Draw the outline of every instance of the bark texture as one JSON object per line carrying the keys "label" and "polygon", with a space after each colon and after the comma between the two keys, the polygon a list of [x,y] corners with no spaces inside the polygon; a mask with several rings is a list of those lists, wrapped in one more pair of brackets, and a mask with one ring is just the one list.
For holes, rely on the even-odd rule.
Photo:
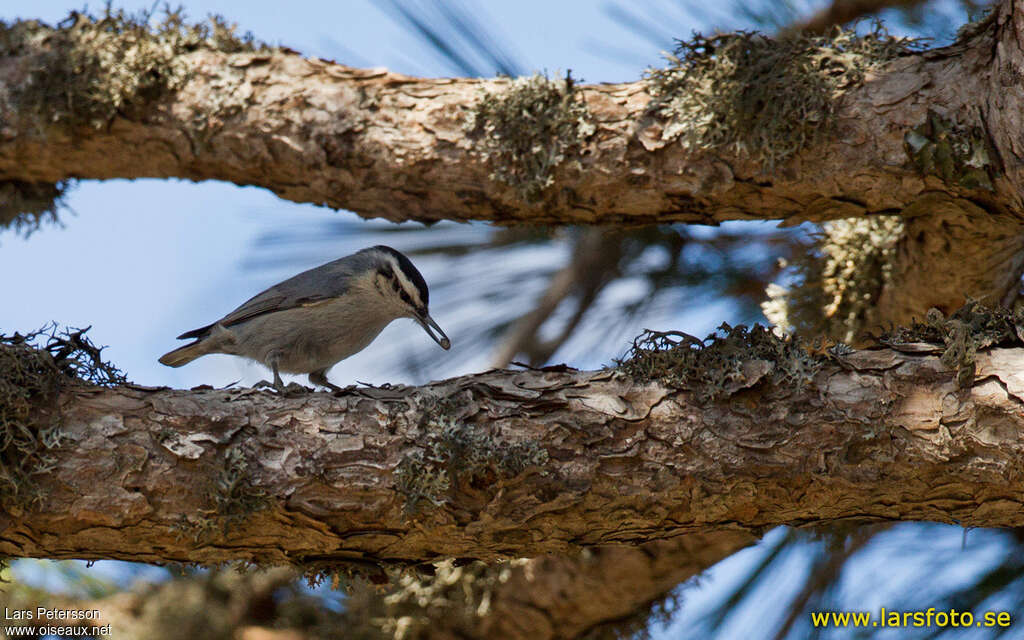
{"label": "bark texture", "polygon": [[38,477],[45,499],[31,507],[8,504],[0,519],[0,554],[23,557],[114,558],[147,562],[216,562],[245,559],[263,562],[415,564],[446,557],[492,559],[568,551],[580,545],[635,544],[687,534],[726,531],[758,532],[768,527],[846,520],[932,520],[972,526],[1022,526],[1024,494],[1018,478],[1024,459],[1020,406],[1024,349],[998,349],[978,355],[975,383],[962,390],[936,356],[877,350],[856,352],[822,368],[807,386],[766,382],[778,363],[750,359],[729,382],[730,396],[698,403],[702,391],[635,383],[617,371],[496,371],[415,388],[280,397],[259,390],[153,391],[122,389],[70,393],[63,398],[62,445],[48,452],[53,470]]}
{"label": "bark texture", "polygon": [[[935,195],[967,198],[985,211],[1020,220],[1024,152],[1015,133],[1021,129],[1024,20],[1018,2],[1007,1],[974,34],[950,47],[897,58],[839,97],[838,124],[829,136],[767,172],[758,160],[730,149],[694,148],[664,139],[666,121],[648,114],[650,82],[583,86],[579,92],[590,115],[581,144],[568,150],[552,176],[555,187],[544,189],[536,201],[523,200],[516,188],[489,177],[504,170],[485,161],[478,141],[468,136],[471,113],[486,92],[501,94],[512,80],[420,79],[378,69],[362,70],[285,51],[230,53],[202,49],[180,57],[181,87],[121,109],[107,121],[71,127],[40,126],[40,113],[19,111],[18,90],[50,52],[47,37],[37,37],[3,57],[0,72],[0,180],[52,184],[68,178],[97,179],[156,177],[227,181],[262,186],[287,199],[349,209],[365,216],[401,220],[486,220],[501,223],[711,223],[740,219],[823,220],[879,213],[895,213]],[[941,159],[917,167],[906,146],[907,133],[929,121],[931,112],[950,124],[953,132],[970,132],[991,144],[992,185],[967,182]]]}

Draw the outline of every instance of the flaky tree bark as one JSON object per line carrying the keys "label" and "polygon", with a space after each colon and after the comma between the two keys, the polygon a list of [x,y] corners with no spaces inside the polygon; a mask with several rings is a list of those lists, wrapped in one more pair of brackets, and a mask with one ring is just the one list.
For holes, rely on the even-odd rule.
{"label": "flaky tree bark", "polygon": [[1024,456],[1019,403],[1024,396],[1019,377],[1024,350],[1000,349],[978,355],[977,382],[962,391],[935,357],[880,350],[857,352],[823,368],[808,386],[766,384],[762,379],[780,364],[757,360],[744,363],[732,397],[703,406],[689,393],[654,384],[636,384],[613,371],[492,372],[417,388],[281,398],[263,391],[144,391],[119,388],[64,397],[63,445],[51,452],[53,471],[39,477],[45,499],[29,509],[11,508],[0,516],[0,554],[25,557],[116,558],[147,562],[216,562],[245,558],[269,562],[422,563],[442,556],[490,559],[569,551],[579,545],[634,543],[719,530],[760,531],[767,527],[841,520],[934,520],[972,526],[1021,526],[1024,492],[1017,478]]}
{"label": "flaky tree bark", "polygon": [[[501,92],[509,80],[420,79],[380,70],[361,70],[288,52],[224,53],[202,49],[183,57],[187,80],[180,88],[111,119],[108,126],[40,130],[37,113],[18,112],[14,92],[26,81],[25,73],[49,51],[42,36],[18,49],[0,65],[0,105],[6,105],[0,137],[0,179],[50,183],[69,178],[98,179],[154,177],[229,181],[266,187],[285,199],[326,205],[393,220],[487,220],[502,223],[709,223],[739,219],[822,220],[899,211],[934,193],[968,197],[990,214],[1003,213],[1018,221],[1024,182],[1019,141],[1024,90],[1015,79],[1024,65],[1024,13],[1019,2],[1006,0],[991,20],[972,37],[953,46],[899,58],[842,96],[837,126],[831,135],[766,174],[760,161],[727,149],[698,151],[662,139],[663,122],[647,114],[649,82],[584,86],[581,92],[596,128],[576,155],[556,169],[555,184],[538,202],[526,202],[514,188],[489,178],[493,171],[467,136],[468,115],[484,91]],[[928,120],[929,109],[952,122],[979,128],[991,143],[998,176],[991,191],[961,187],[913,168],[905,148],[905,134]]]}

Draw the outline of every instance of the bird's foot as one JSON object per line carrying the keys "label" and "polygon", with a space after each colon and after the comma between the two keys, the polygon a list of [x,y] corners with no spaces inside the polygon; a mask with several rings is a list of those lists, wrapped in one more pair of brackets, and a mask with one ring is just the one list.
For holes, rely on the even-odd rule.
{"label": "bird's foot", "polygon": [[310,382],[314,385],[324,387],[332,392],[340,392],[345,390],[342,388],[329,382],[326,376],[326,370],[311,372],[308,377]]}
{"label": "bird's foot", "polygon": [[290,396],[306,394],[315,390],[297,383],[291,382],[286,385],[282,383],[279,385],[266,380],[261,380],[253,385],[253,389],[268,388],[275,390],[279,394]]}

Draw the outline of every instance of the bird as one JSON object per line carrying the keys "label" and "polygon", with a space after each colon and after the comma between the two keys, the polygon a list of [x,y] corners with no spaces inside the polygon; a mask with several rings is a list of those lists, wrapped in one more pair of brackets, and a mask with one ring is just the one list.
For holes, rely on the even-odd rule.
{"label": "bird", "polygon": [[285,388],[279,372],[307,374],[310,383],[336,391],[341,389],[327,380],[326,373],[334,364],[366,348],[389,323],[400,318],[413,318],[445,351],[451,348],[450,340],[428,313],[429,294],[426,282],[409,258],[391,247],[376,245],[300,273],[257,294],[217,321],[181,334],[178,339],[196,339],[191,343],[173,350],[159,358],[159,362],[169,367],[180,367],[204,355],[218,353],[241,356],[263,364],[273,371],[274,383],[262,382],[256,386],[272,386],[280,392]]}

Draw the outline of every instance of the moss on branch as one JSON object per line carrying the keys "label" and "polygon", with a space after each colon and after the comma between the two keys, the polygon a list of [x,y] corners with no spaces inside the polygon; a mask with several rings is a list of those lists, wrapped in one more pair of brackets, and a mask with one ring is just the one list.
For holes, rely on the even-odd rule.
{"label": "moss on branch", "polygon": [[0,228],[12,228],[18,233],[27,236],[38,229],[45,223],[57,223],[57,211],[63,206],[65,194],[69,188],[70,180],[54,183],[11,180],[9,181],[0,181]]}
{"label": "moss on branch", "polygon": [[181,10],[167,11],[161,21],[155,21],[149,12],[132,14],[108,8],[100,16],[73,11],[54,28],[34,19],[7,23],[0,21],[0,57],[20,57],[22,81],[1,94],[5,99],[0,105],[0,122],[17,116],[31,121],[41,136],[54,126],[67,131],[80,126],[105,127],[117,114],[126,114],[179,88],[187,79],[188,67],[182,55],[204,48],[230,53],[253,51],[265,47],[250,36],[237,37],[234,26],[216,15],[203,23],[188,24]]}
{"label": "moss on branch", "polygon": [[474,106],[466,132],[481,141],[481,154],[492,168],[491,178],[514,187],[524,200],[535,201],[554,181],[553,172],[566,158],[571,150],[577,147],[596,130],[570,73],[562,80],[553,80],[539,74],[518,78],[499,91],[484,93]]}
{"label": "moss on branch", "polygon": [[767,328],[759,325],[749,328],[743,325],[733,327],[723,323],[716,333],[703,340],[679,331],[660,332],[648,330],[635,339],[627,358],[617,362],[622,371],[640,381],[656,380],[666,385],[691,390],[700,402],[708,402],[729,397],[740,390],[754,386],[764,381],[777,385],[802,385],[808,383],[823,363],[810,354],[796,337],[777,335]]}
{"label": "moss on branch", "polygon": [[128,382],[122,372],[101,358],[100,351],[84,334],[87,330],[59,329],[53,325],[27,334],[0,335],[0,504],[27,506],[38,498],[34,475],[47,472],[53,462],[47,452],[61,442],[61,416],[58,402],[61,390],[73,386],[114,386]]}
{"label": "moss on branch", "polygon": [[723,149],[752,156],[768,169],[823,139],[834,125],[838,102],[843,93],[861,83],[868,72],[893,59],[922,49],[921,41],[891,36],[878,24],[863,36],[851,30],[838,29],[829,36],[794,34],[777,40],[756,32],[742,32],[705,36],[698,34],[688,41],[680,41],[667,69],[649,69],[647,76],[652,97],[648,112],[665,121],[663,140],[680,140],[688,149]]}

